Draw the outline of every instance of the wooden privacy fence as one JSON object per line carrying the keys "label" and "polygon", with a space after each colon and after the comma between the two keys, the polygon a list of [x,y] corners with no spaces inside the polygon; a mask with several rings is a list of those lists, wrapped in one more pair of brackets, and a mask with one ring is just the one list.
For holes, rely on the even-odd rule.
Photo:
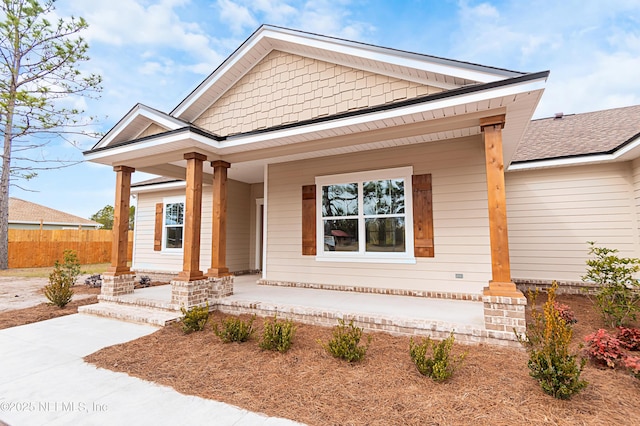
{"label": "wooden privacy fence", "polygon": [[[9,268],[44,267],[52,266],[56,260],[63,261],[63,254],[66,249],[76,250],[80,264],[106,263],[111,261],[112,230],[35,230],[9,229],[8,237],[9,241],[9,260],[8,258]],[[133,231],[129,231],[128,242],[128,256],[131,261],[133,238]]]}

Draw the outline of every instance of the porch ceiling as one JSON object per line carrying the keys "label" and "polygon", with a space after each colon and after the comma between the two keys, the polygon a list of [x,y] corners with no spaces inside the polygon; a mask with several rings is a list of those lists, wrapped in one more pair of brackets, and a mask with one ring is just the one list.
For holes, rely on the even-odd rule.
{"label": "porch ceiling", "polygon": [[[221,159],[232,164],[229,174],[230,178],[251,183],[263,181],[263,165],[268,164],[394,147],[404,145],[456,139],[462,137],[480,134],[479,119],[485,117],[506,113],[506,123],[503,133],[505,167],[509,164],[517,146],[543,91],[536,82],[527,82],[524,92],[522,87],[500,87],[487,93],[481,92],[453,99],[447,98],[431,102],[313,123],[301,126],[230,136],[223,140],[211,137],[193,128],[187,127],[132,142],[85,153],[87,160],[108,165],[126,165],[140,171],[180,179],[184,178],[185,162],[183,158],[184,153],[196,151],[207,155],[209,161]],[[213,173],[207,164],[205,173]]]}

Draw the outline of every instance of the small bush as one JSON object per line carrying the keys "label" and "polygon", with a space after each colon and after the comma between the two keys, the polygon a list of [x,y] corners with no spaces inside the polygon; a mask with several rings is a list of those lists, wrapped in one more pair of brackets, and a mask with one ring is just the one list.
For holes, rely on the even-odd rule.
{"label": "small bush", "polygon": [[333,356],[351,362],[357,362],[364,358],[371,341],[371,336],[367,336],[367,344],[363,346],[359,345],[363,332],[362,328],[355,326],[352,319],[347,326],[343,319],[338,319],[338,325],[334,326],[333,334],[333,338],[329,340],[326,344],[320,343],[327,352]]}
{"label": "small bush", "polygon": [[573,311],[568,305],[557,302],[554,302],[554,307],[558,312],[560,316],[563,320],[569,324],[574,324],[578,322]]}
{"label": "small bush", "polygon": [[587,274],[583,276],[583,280],[594,282],[599,286],[596,296],[596,303],[605,322],[612,327],[626,325],[636,319],[636,315],[640,310],[640,284],[633,275],[640,270],[640,259],[632,258],[622,258],[617,256],[618,250],[596,247],[594,242],[589,242],[590,248],[589,254],[596,258],[587,260]]}
{"label": "small bush", "polygon": [[640,329],[634,328],[618,327],[617,338],[625,349],[633,351],[640,351]]}
{"label": "small bush", "polygon": [[612,368],[614,368],[618,360],[622,357],[621,342],[615,337],[611,335],[604,329],[599,329],[598,331],[584,337],[587,344],[587,355],[598,364]]}
{"label": "small bush", "polygon": [[81,273],[80,266],[76,251],[69,249],[63,251],[63,263],[61,266],[62,273],[70,279],[71,285],[75,285],[77,278]]}
{"label": "small bush", "polygon": [[547,301],[544,305],[542,313],[537,309],[536,304],[537,293],[529,293],[532,310],[531,314],[532,322],[528,324],[525,338],[517,334],[519,341],[529,349],[529,357],[528,366],[530,370],[530,375],[539,382],[544,392],[558,399],[569,399],[588,385],[586,381],[579,380],[586,361],[582,359],[578,363],[577,355],[569,353],[569,347],[573,332],[571,324],[565,321],[555,307],[555,293],[557,289],[557,282],[554,281],[549,291]]}
{"label": "small bush", "polygon": [[63,309],[72,299],[74,293],[71,287],[73,284],[73,277],[66,272],[64,267],[57,260],[54,265],[54,269],[49,276],[49,284],[44,287],[44,293],[50,303]]}
{"label": "small bush", "polygon": [[94,274],[86,278],[84,283],[89,287],[98,288],[96,287],[101,287],[102,283],[102,279],[100,274]]}
{"label": "small bush", "polygon": [[206,306],[195,306],[187,310],[183,307],[181,307],[181,311],[183,315],[182,322],[182,329],[185,334],[188,334],[195,331],[202,331],[205,326],[209,316],[209,305],[207,301]]}
{"label": "small bush", "polygon": [[[430,377],[437,382],[443,382],[450,378],[459,364],[465,358],[466,353],[453,358],[451,355],[451,350],[455,339],[452,332],[450,337],[439,342],[433,341],[428,337],[424,338],[421,343],[415,343],[412,337],[410,340],[410,356],[412,360],[421,374]],[[431,352],[431,356],[427,355]]]}
{"label": "small bush", "polygon": [[290,349],[296,329],[295,325],[291,320],[279,321],[276,316],[272,321],[266,320],[264,324],[264,328],[259,347],[264,350],[268,350],[277,351],[283,353]]}
{"label": "small bush", "polygon": [[224,343],[237,342],[244,342],[249,340],[254,331],[253,327],[253,323],[255,319],[255,315],[248,321],[244,321],[239,318],[226,318],[221,324],[221,330],[216,322],[213,326],[213,331]]}
{"label": "small bush", "polygon": [[631,374],[638,379],[640,379],[640,357],[632,356],[627,356],[624,360],[624,364]]}

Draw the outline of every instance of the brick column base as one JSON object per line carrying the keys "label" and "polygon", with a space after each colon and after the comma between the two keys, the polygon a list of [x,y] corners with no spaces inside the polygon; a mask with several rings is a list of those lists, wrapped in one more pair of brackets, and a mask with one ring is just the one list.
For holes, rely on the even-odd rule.
{"label": "brick column base", "polygon": [[488,332],[489,337],[504,340],[517,340],[515,333],[524,334],[526,331],[525,308],[527,304],[527,299],[523,297],[487,296],[483,296],[485,327]]}
{"label": "brick column base", "polygon": [[171,303],[188,309],[195,306],[205,306],[209,299],[210,284],[208,279],[201,279],[203,280],[187,281],[181,281],[171,280]]}
{"label": "brick column base", "polygon": [[102,278],[101,295],[112,296],[118,296],[132,293],[134,292],[135,276],[134,274],[127,274],[117,275],[103,274]]}
{"label": "brick column base", "polygon": [[210,295],[212,299],[218,299],[229,296],[233,294],[233,290],[234,276],[229,275],[223,277],[217,278],[213,277],[208,279],[211,285],[210,290]]}

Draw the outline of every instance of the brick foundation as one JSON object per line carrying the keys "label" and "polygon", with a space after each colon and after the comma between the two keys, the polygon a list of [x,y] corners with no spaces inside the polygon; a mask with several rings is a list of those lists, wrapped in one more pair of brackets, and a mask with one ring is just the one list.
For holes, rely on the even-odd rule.
{"label": "brick foundation", "polygon": [[203,306],[209,301],[210,285],[209,279],[201,279],[203,280],[189,281],[190,282],[184,281],[171,280],[171,303],[188,309],[195,306]]}
{"label": "brick foundation", "polygon": [[509,340],[513,341],[517,340],[516,333],[520,335],[525,333],[526,329],[525,310],[527,303],[527,299],[523,297],[484,296],[483,295],[485,326],[489,337],[501,340]]}
{"label": "brick foundation", "polygon": [[[563,281],[557,280],[558,288],[555,294],[587,294],[591,295],[596,293],[600,287],[596,284],[591,282],[575,281]],[[526,294],[529,290],[534,291],[538,289],[543,292],[548,291],[552,284],[552,280],[545,280],[521,278],[513,280],[519,290]]]}
{"label": "brick foundation", "polygon": [[209,278],[210,285],[209,292],[209,297],[214,300],[229,296],[233,294],[233,289],[234,277],[231,275],[219,278]]}
{"label": "brick foundation", "polygon": [[190,282],[173,280],[171,282],[171,304],[187,308],[188,309],[195,306],[203,306],[208,303],[211,310],[215,309],[216,301],[220,299],[233,294],[233,286],[234,278],[232,275],[219,278],[207,278]]}
{"label": "brick foundation", "polygon": [[341,285],[312,283],[281,281],[259,279],[257,285],[262,285],[305,288],[327,290],[377,294],[432,298],[441,299],[461,300],[470,301],[482,301],[482,295],[478,294],[420,290],[396,289],[372,287],[368,287]]}
{"label": "brick foundation", "polygon": [[135,282],[135,274],[110,275],[108,274],[102,274],[102,281],[101,294],[107,296],[118,296],[133,293]]}

